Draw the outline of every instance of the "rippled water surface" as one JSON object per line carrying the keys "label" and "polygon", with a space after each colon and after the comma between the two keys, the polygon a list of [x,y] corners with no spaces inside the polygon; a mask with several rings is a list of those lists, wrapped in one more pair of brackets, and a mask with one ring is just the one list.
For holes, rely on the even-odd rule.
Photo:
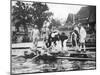
{"label": "rippled water surface", "polygon": [[46,62],[42,60],[34,61],[33,61],[30,59],[29,59],[25,62],[24,63],[24,59],[18,60],[19,59],[14,59],[12,56],[12,72],[13,74],[20,73],[30,73],[45,72],[50,72],[63,71],[76,70],[80,70],[95,69],[96,67],[96,62],[94,61],[70,61],[66,59],[58,59],[54,61],[46,61]]}

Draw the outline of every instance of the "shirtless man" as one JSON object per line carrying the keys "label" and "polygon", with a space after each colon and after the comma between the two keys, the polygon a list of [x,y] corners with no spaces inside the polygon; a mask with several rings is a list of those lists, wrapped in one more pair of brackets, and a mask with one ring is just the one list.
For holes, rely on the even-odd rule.
{"label": "shirtless man", "polygon": [[32,34],[33,42],[34,47],[37,47],[38,42],[40,33],[39,30],[38,31],[36,24],[32,30]]}
{"label": "shirtless man", "polygon": [[75,26],[73,31],[71,35],[72,46],[75,47],[75,50],[79,50],[79,37],[80,37],[79,33],[79,29],[78,25],[76,26]]}

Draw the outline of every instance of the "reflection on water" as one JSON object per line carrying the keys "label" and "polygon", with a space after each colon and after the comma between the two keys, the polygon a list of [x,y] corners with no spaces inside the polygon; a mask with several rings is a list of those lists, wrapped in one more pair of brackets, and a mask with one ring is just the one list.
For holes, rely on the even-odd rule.
{"label": "reflection on water", "polygon": [[25,62],[20,61],[22,62],[19,61],[21,60],[16,60],[16,62],[13,58],[12,63],[12,73],[15,73],[13,74],[18,73],[29,73],[44,72],[53,72],[62,71],[77,70],[82,70],[91,69],[95,69],[96,67],[96,62],[94,61],[71,61],[64,59],[58,59],[54,61],[50,62],[52,61],[46,61],[40,60],[36,62],[35,61],[31,61],[31,59],[29,59]]}

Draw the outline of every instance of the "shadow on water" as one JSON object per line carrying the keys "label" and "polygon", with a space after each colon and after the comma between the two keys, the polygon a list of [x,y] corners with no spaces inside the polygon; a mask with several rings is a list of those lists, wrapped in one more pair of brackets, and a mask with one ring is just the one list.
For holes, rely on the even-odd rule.
{"label": "shadow on water", "polygon": [[[34,60],[33,61],[29,61],[32,59],[27,59],[27,61],[25,62],[21,62],[23,61],[17,60],[15,62],[15,59],[11,59],[13,60],[12,65],[12,73],[16,74],[19,73],[32,73],[30,72],[35,73],[39,72],[37,73],[42,72],[55,72],[68,71],[83,70],[95,69],[96,67],[96,62],[94,61],[81,61],[75,60],[61,59],[56,59],[56,58],[52,56],[50,57],[49,55],[49,57],[45,55],[43,56],[44,57],[40,56]],[[22,58],[21,60],[23,60]]]}
{"label": "shadow on water", "polygon": [[39,69],[43,72],[54,72],[65,71],[76,70],[80,70],[91,69],[95,69],[96,64],[95,61],[81,61],[75,60],[61,59],[55,59],[57,58],[50,56],[52,57],[48,56],[50,57],[46,56],[43,56],[45,57],[40,56],[38,59],[36,59],[35,63],[39,65],[43,65],[44,63],[44,66],[43,66]]}

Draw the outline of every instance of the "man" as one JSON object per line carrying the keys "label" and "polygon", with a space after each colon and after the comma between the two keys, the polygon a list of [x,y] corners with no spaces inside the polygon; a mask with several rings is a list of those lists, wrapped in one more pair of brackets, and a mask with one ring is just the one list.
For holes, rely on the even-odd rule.
{"label": "man", "polygon": [[77,42],[77,35],[74,30],[71,35],[72,45],[74,47],[76,47],[78,45]]}
{"label": "man", "polygon": [[61,44],[60,43],[60,35],[58,30],[54,30],[48,35],[48,39],[46,43],[47,48],[55,48],[52,50],[58,50],[58,46],[60,50],[61,45],[60,47]]}
{"label": "man", "polygon": [[74,29],[71,35],[72,45],[74,48],[75,46],[77,50],[78,49],[79,43],[79,36],[80,38],[79,30],[79,26],[77,24],[74,28]]}
{"label": "man", "polygon": [[66,48],[66,44],[68,40],[68,35],[67,37],[63,31],[60,36],[61,43],[62,49],[65,49]]}
{"label": "man", "polygon": [[56,45],[56,41],[59,41],[60,39],[60,35],[58,30],[55,30],[51,33],[52,45]]}
{"label": "man", "polygon": [[86,35],[87,35],[85,28],[82,26],[82,24],[79,25],[80,29],[80,41],[79,39],[80,43],[80,49],[79,50],[81,51],[83,47],[83,51],[86,51],[85,46]]}
{"label": "man", "polygon": [[37,29],[37,25],[36,24],[32,30],[33,43],[34,47],[37,47],[38,42],[40,33],[39,32],[38,27]]}

